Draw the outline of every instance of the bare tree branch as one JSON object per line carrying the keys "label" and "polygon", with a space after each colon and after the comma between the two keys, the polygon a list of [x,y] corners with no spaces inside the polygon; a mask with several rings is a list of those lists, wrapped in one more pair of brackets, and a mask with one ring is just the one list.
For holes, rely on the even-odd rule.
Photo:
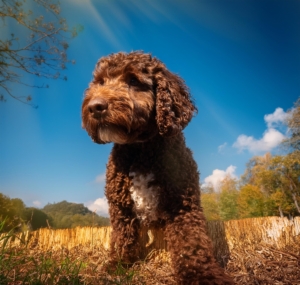
{"label": "bare tree branch", "polygon": [[[0,39],[0,101],[5,101],[5,94],[17,100],[26,104],[33,105],[28,101],[32,98],[29,96],[18,96],[14,95],[11,89],[12,84],[21,84],[29,87],[40,88],[47,88],[49,85],[42,84],[41,86],[31,85],[22,81],[22,75],[26,73],[30,75],[51,79],[60,79],[67,80],[66,76],[59,72],[65,70],[67,65],[75,62],[68,59],[67,54],[68,45],[67,40],[75,37],[82,27],[69,29],[65,19],[60,16],[60,6],[58,0],[2,0],[0,7],[0,17],[2,21],[2,30],[8,29],[13,30],[15,29],[19,36],[17,38],[13,32],[5,39]],[[28,8],[27,2],[32,2],[35,13]]]}

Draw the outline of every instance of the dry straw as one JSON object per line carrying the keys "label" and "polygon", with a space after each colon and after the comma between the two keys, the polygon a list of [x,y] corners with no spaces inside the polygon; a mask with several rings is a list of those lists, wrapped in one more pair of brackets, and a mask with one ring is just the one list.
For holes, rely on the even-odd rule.
{"label": "dry straw", "polygon": [[[213,241],[214,251],[215,256],[229,274],[234,277],[237,284],[245,285],[258,284],[283,284],[300,285],[300,216],[293,219],[274,217],[234,220],[226,222],[217,221],[209,222],[207,226],[209,234]],[[166,243],[163,238],[162,231],[142,229],[140,236],[140,243],[142,247],[141,260],[128,269],[121,267],[115,272],[108,272],[104,269],[108,258],[108,252],[111,227],[96,228],[86,227],[60,230],[42,229],[37,231],[21,233],[7,240],[0,235],[0,244],[7,241],[6,248],[14,249],[21,248],[25,244],[31,255],[36,256],[51,252],[54,256],[67,257],[78,265],[80,261],[85,266],[80,266],[79,276],[87,284],[124,284],[175,284],[172,273],[172,269]]]}

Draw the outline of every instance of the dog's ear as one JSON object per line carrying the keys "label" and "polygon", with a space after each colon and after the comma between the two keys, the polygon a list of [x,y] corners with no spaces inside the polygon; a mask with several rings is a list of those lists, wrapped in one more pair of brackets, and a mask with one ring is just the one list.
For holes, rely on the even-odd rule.
{"label": "dog's ear", "polygon": [[190,121],[197,110],[192,100],[191,96],[187,87],[182,79],[178,76],[172,73],[165,68],[159,68],[155,73],[154,80],[156,95],[156,119],[160,134],[167,136],[172,136],[177,134],[183,130]]}

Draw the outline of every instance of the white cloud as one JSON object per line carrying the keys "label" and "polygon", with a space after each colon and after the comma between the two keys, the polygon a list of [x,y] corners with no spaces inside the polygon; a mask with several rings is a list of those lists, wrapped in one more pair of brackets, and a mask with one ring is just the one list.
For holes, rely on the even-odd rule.
{"label": "white cloud", "polygon": [[223,145],[218,146],[218,152],[222,152],[227,145],[226,141],[225,143],[221,144]]}
{"label": "white cloud", "polygon": [[282,141],[285,137],[282,133],[275,129],[271,128],[265,131],[262,138],[258,140],[252,137],[253,136],[240,135],[237,139],[235,143],[234,142],[233,147],[237,148],[240,151],[247,150],[253,153],[266,152],[270,151],[278,146]]}
{"label": "white cloud", "polygon": [[42,204],[40,201],[36,200],[32,202],[33,205],[37,207],[40,207]]}
{"label": "white cloud", "polygon": [[100,174],[96,176],[95,181],[97,183],[101,183],[105,182],[106,176],[105,172],[104,174]]}
{"label": "white cloud", "polygon": [[264,116],[264,119],[267,124],[268,128],[272,128],[279,124],[283,123],[286,119],[288,115],[282,108],[275,108],[277,109],[273,112],[275,113],[269,114]]}
{"label": "white cloud", "polygon": [[108,203],[106,197],[102,197],[104,198],[99,198],[94,201],[92,201],[85,203],[85,205],[89,210],[94,211],[99,215],[104,216],[108,216]]}
{"label": "white cloud", "polygon": [[215,190],[215,191],[219,191],[220,183],[227,177],[237,178],[236,173],[235,175],[236,166],[231,165],[225,170],[226,171],[217,169],[213,170],[212,175],[209,176],[204,179],[204,183],[203,186],[210,185],[212,185]]}
{"label": "white cloud", "polygon": [[239,152],[246,150],[253,153],[267,152],[271,151],[275,148],[285,139],[285,135],[276,129],[274,128],[281,125],[286,118],[288,114],[284,112],[282,108],[277,108],[274,113],[265,115],[264,119],[267,125],[267,128],[263,134],[262,138],[257,139],[252,136],[248,136],[243,134],[239,136],[235,142],[234,141],[233,147],[237,148]]}

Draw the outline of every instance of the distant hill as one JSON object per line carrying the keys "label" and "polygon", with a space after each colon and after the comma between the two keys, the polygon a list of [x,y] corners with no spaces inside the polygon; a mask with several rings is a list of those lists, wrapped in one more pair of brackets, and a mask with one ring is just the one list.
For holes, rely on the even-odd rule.
{"label": "distant hill", "polygon": [[64,201],[56,203],[50,204],[52,203],[48,203],[42,210],[46,213],[61,213],[65,215],[72,215],[79,214],[81,215],[92,214],[92,211],[91,211],[86,207],[82,204],[80,204],[68,202],[64,200]]}
{"label": "distant hill", "polygon": [[107,226],[110,224],[108,218],[100,216],[90,210],[82,204],[71,203],[66,201],[46,205],[43,209],[39,209],[32,207],[27,207],[21,199],[17,198],[12,199],[0,192],[0,232],[7,232],[11,230],[17,231],[36,230],[40,228],[50,227],[56,229],[73,228],[79,226]]}
{"label": "distant hill", "polygon": [[50,221],[50,225],[54,228],[73,228],[77,226],[109,226],[109,218],[102,217],[91,211],[86,207],[82,204],[72,203],[65,201],[63,201],[58,203],[48,204],[41,210],[48,215]]}

